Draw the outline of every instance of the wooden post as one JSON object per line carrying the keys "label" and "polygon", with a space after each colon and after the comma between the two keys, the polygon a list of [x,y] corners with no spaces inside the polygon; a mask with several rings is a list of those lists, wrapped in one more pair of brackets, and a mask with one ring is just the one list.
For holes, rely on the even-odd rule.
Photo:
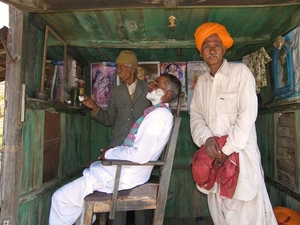
{"label": "wooden post", "polygon": [[2,182],[1,198],[2,206],[1,204],[0,224],[5,224],[2,222],[7,221],[11,225],[18,225],[18,210],[20,189],[21,159],[22,133],[21,112],[22,84],[24,77],[21,76],[22,68],[22,64],[24,67],[25,57],[22,59],[22,52],[25,48],[22,47],[24,30],[27,26],[27,19],[25,22],[23,12],[11,7],[9,8],[10,16],[10,33],[8,37],[8,42],[9,50],[12,56],[16,60],[7,64],[6,75],[6,80],[7,86],[5,97],[7,101],[6,105],[4,121],[4,129],[2,159],[2,172],[1,176]]}
{"label": "wooden post", "polygon": [[47,56],[47,52],[48,36],[49,31],[46,26],[45,35],[44,42],[43,59],[42,71],[41,84],[40,91],[43,92],[44,90],[45,76],[46,64]]}

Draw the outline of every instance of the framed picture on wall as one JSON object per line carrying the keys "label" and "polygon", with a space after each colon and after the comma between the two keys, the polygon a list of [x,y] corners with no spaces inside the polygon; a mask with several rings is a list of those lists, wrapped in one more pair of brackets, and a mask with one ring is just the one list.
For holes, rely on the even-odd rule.
{"label": "framed picture on wall", "polygon": [[[166,73],[171,74],[177,77],[181,82],[182,88],[182,92],[186,93],[185,94],[183,100],[182,98],[181,106],[181,110],[186,111],[187,109],[187,103],[186,84],[186,78],[185,74],[186,70],[186,62],[170,62],[166,63],[160,63],[160,72],[161,74]],[[176,109],[177,107],[177,102],[173,102],[169,104],[171,109]]]}
{"label": "framed picture on wall", "polygon": [[110,92],[113,87],[114,87],[115,81],[115,76],[116,68],[115,63],[105,62],[101,62],[103,63],[92,63],[91,66],[91,96],[97,104],[103,108],[107,108],[110,97]]}
{"label": "framed picture on wall", "polygon": [[[137,75],[138,79],[148,81],[146,82],[151,82],[155,80],[160,74],[160,62],[156,61],[153,61],[149,62],[139,62],[138,64]],[[117,86],[121,83],[117,75],[116,82],[116,86]]]}
{"label": "framed picture on wall", "polygon": [[190,106],[192,99],[194,91],[195,86],[197,82],[199,76],[203,74],[207,69],[208,68],[206,63],[203,61],[190,61],[188,62],[187,63],[187,95],[188,93],[187,100],[187,108],[188,112],[190,110]]}
{"label": "framed picture on wall", "polygon": [[282,47],[281,49],[274,48],[273,62],[274,82],[274,87],[275,97],[276,99],[280,99],[290,97],[293,95],[295,89],[294,84],[293,68],[292,59],[292,55],[290,47],[285,43]]}
{"label": "framed picture on wall", "polygon": [[156,61],[151,61],[153,62],[139,62],[138,65],[138,72],[137,76],[140,80],[144,80],[148,82],[152,82],[153,81],[160,75],[160,66],[159,68],[160,62]]}

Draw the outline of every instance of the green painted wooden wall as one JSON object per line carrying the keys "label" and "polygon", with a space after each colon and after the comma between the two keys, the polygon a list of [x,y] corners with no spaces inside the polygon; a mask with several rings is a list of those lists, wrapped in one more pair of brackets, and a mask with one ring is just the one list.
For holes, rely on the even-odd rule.
{"label": "green painted wooden wall", "polygon": [[[66,110],[63,112],[52,112],[60,114],[60,131],[61,135],[60,152],[60,161],[57,178],[43,184],[43,150],[45,111],[43,108],[38,109],[26,108],[25,119],[22,125],[23,130],[22,154],[23,156],[21,160],[22,165],[21,178],[21,188],[19,204],[19,225],[36,225],[47,224],[49,212],[51,195],[57,188],[81,175],[82,171],[91,161],[95,161],[99,155],[99,149],[107,147],[109,143],[109,139],[112,128],[103,126],[91,119],[88,113],[79,113],[75,110]],[[198,148],[194,144],[190,135],[189,118],[189,114],[185,112],[181,112],[182,123],[174,161],[174,167],[171,178],[170,189],[173,193],[173,197],[167,202],[165,218],[178,218],[205,217],[209,216],[206,196],[197,190],[191,174],[191,164],[194,153]],[[268,111],[263,113],[259,114],[257,121],[258,141],[260,148],[264,171],[266,175],[272,179],[274,175],[274,118],[273,111]],[[43,36],[38,29],[29,23],[23,31],[33,35],[27,41],[35,50],[30,49],[24,50],[27,57],[27,61],[28,65],[24,69],[24,81],[28,87],[26,94],[29,96],[36,88],[40,82],[39,76],[41,67],[39,59],[42,45],[38,44],[33,46],[33,43],[39,43]],[[290,206],[296,210],[300,210],[300,204],[299,202],[270,184],[267,184],[268,189],[273,206],[281,205]],[[297,120],[297,127],[300,127],[299,120]],[[28,77],[32,73],[34,77]],[[89,71],[86,67],[84,71]]]}
{"label": "green painted wooden wall", "polygon": [[206,195],[198,191],[193,180],[191,170],[191,164],[195,151],[199,148],[193,143],[190,131],[190,124],[189,122],[190,118],[188,112],[181,112],[182,122],[181,126],[176,150],[175,155],[173,169],[169,189],[173,193],[173,197],[167,202],[166,209],[165,218],[185,218],[208,217],[209,214]]}
{"label": "green painted wooden wall", "polygon": [[27,109],[26,112],[25,122],[23,124],[23,149],[22,168],[20,201],[19,214],[19,225],[32,224],[30,225],[48,224],[48,216],[50,205],[50,199],[53,192],[61,185],[72,180],[80,175],[83,169],[90,160],[91,139],[91,120],[89,116],[78,115],[62,113],[60,116],[60,130],[61,134],[60,151],[60,161],[57,177],[50,181],[45,183],[42,182],[43,178],[43,153],[44,131],[44,119],[45,111],[41,110],[35,110]]}
{"label": "green painted wooden wall", "polygon": [[[261,154],[262,165],[266,179],[266,184],[272,206],[275,207],[279,206],[286,207],[293,209],[300,212],[299,189],[299,185],[296,185],[295,191],[287,187],[283,184],[276,181],[275,172],[275,160],[276,126],[278,113],[283,112],[294,112],[297,118],[299,118],[299,103],[294,103],[287,106],[284,105],[275,107],[275,106],[268,109],[260,109],[258,117],[256,123],[258,142]],[[295,126],[299,137],[300,120],[296,118],[295,122]],[[300,173],[299,168],[299,154],[296,154],[296,161],[298,165],[298,172],[296,172],[295,176]],[[299,153],[299,143],[296,142],[297,148]]]}

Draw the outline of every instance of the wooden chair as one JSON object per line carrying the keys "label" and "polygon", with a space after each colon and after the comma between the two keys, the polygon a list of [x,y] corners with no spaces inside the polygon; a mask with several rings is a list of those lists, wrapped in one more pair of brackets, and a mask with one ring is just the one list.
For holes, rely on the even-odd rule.
{"label": "wooden chair", "polygon": [[[173,162],[181,121],[180,117],[175,116],[171,135],[169,139],[166,147],[158,161],[153,161],[143,164],[132,163],[128,161],[114,160],[103,160],[101,164],[110,165],[117,165],[117,168],[113,193],[112,194],[108,194],[100,192],[95,192],[85,197],[84,208],[81,218],[80,225],[90,225],[92,221],[92,217],[94,213],[101,213],[100,218],[100,225],[106,225],[106,216],[105,212],[109,212],[109,218],[113,220],[115,211],[126,211],[139,210],[154,209],[153,225],[163,225],[166,202],[170,193],[168,194],[169,183],[173,164]],[[120,176],[122,165],[136,165],[153,166],[161,168],[159,177],[156,181],[151,178],[148,182],[128,190],[118,191]]]}

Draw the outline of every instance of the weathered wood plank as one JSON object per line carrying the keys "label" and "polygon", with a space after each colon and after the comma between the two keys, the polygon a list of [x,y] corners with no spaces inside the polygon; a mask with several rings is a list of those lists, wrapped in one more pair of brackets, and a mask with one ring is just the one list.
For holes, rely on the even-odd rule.
{"label": "weathered wood plank", "polygon": [[277,147],[277,149],[276,153],[277,157],[281,157],[285,159],[288,159],[294,162],[295,163],[296,161],[295,154],[296,156],[295,152],[295,148],[283,148]]}
{"label": "weathered wood plank", "polygon": [[277,136],[277,146],[280,148],[295,149],[295,137],[282,137],[278,135]]}
{"label": "weathered wood plank", "polygon": [[21,180],[22,184],[21,189],[21,194],[32,190],[33,189],[39,188],[42,183],[43,169],[43,156],[44,134],[44,111],[29,110],[29,108],[26,112],[25,122],[23,124],[23,137],[24,143],[23,150],[24,148],[22,159],[22,176]]}
{"label": "weathered wood plank", "polygon": [[[277,189],[277,194],[278,192],[278,190],[282,192],[281,194],[285,197],[283,197],[284,199],[287,195],[293,198],[293,201],[297,201],[300,202],[300,194],[294,191],[288,187],[283,184],[282,184],[279,182],[275,181],[272,179],[266,176],[265,179],[267,183],[272,185],[273,187]],[[279,198],[279,196],[274,195],[272,199],[275,203],[276,202],[276,198]],[[278,204],[282,206],[283,203],[278,202],[280,203]]]}
{"label": "weathered wood plank", "polygon": [[[116,0],[108,1],[101,2],[101,4],[95,0],[91,0],[83,2],[78,0],[72,2],[72,0],[64,1],[64,5],[59,1],[42,0],[38,2],[31,0],[20,1],[8,0],[2,0],[6,3],[21,10],[26,11],[34,11],[38,12],[53,11],[66,11],[75,10],[79,11],[82,10],[103,9],[124,8],[128,7],[135,8],[144,8],[148,7],[153,8],[177,8],[179,5],[177,1],[173,1],[159,0],[154,2],[136,1],[120,1]],[[197,2],[193,5],[194,7],[205,6],[228,6],[232,7],[261,5],[270,5],[274,6],[291,4],[295,4],[295,1],[291,0],[273,0],[271,5],[269,1],[263,0],[248,0],[242,1],[230,0],[224,1],[214,0],[208,1],[210,2],[205,1]],[[190,1],[180,1],[180,6],[189,6],[191,5]]]}
{"label": "weathered wood plank", "polygon": [[75,106],[68,105],[64,103],[57,101],[50,100],[46,101],[33,98],[26,98],[26,108],[38,110],[42,110],[55,113],[61,113],[76,114],[85,115],[89,114],[90,110],[86,108],[82,108]]}
{"label": "weathered wood plank", "polygon": [[23,32],[23,25],[27,23],[27,21],[23,19],[23,13],[13,8],[9,11],[11,15],[10,19],[10,35],[8,43],[10,52],[13,57],[16,56],[17,60],[10,64],[8,64],[6,80],[8,88],[6,90],[6,106],[4,122],[4,130],[3,143],[4,143],[2,155],[2,167],[6,170],[2,170],[1,179],[2,189],[1,193],[2,201],[0,218],[1,224],[4,219],[9,220],[11,225],[18,225],[18,218],[18,198],[20,190],[20,177],[22,149],[21,147],[22,139],[22,125],[20,119],[21,114],[20,110],[21,102],[21,85],[23,81],[21,76],[25,61],[26,56],[22,44],[23,36],[26,31]]}
{"label": "weathered wood plank", "polygon": [[292,111],[282,111],[279,115],[279,122],[280,126],[285,127],[294,127],[294,123],[295,119],[294,112]]}
{"label": "weathered wood plank", "polygon": [[277,128],[277,135],[281,137],[293,137],[294,139],[295,135],[295,127],[293,126],[289,127],[279,126]]}
{"label": "weathered wood plank", "polygon": [[285,111],[296,110],[300,108],[300,101],[299,99],[297,100],[298,99],[290,101],[282,102],[272,103],[272,104],[260,106],[259,109],[259,115],[270,114],[270,113],[279,112]]}
{"label": "weathered wood plank", "polygon": [[[43,196],[49,192],[54,192],[55,189],[65,183],[74,179],[75,178],[79,177],[82,173],[83,167],[84,169],[87,165],[88,164],[84,164],[79,167],[73,170],[70,170],[66,175],[65,173],[64,177],[53,179],[52,181],[45,183],[39,188],[26,193],[20,195],[19,198],[19,203],[20,205],[24,205],[35,199],[39,198],[43,198]],[[44,204],[48,207],[50,207],[50,205],[46,204]],[[47,212],[49,211],[44,211]]]}
{"label": "weathered wood plank", "polygon": [[61,135],[65,135],[60,132],[61,129],[60,124],[60,114],[56,113],[53,113],[45,112],[44,126],[43,135],[44,133],[43,146],[43,183],[50,181],[56,178],[58,174],[59,161],[60,151]]}
{"label": "weathered wood plank", "polygon": [[97,160],[98,156],[100,156],[100,149],[102,148],[106,148],[109,146],[111,133],[113,128],[111,127],[107,127],[94,120],[91,119],[91,134],[92,134],[90,138],[91,140],[91,160],[93,161]]}
{"label": "weathered wood plank", "polygon": [[61,132],[63,135],[61,138],[60,161],[59,176],[62,176],[69,171],[76,168],[82,164],[90,161],[90,156],[91,154],[90,149],[91,145],[90,138],[91,133],[90,132],[91,128],[90,121],[91,120],[88,116],[84,116],[69,114],[61,114]]}
{"label": "weathered wood plank", "polygon": [[275,140],[274,140],[276,136],[275,133],[275,125],[273,114],[262,114],[264,115],[259,115],[256,122],[257,138],[260,151],[261,155],[263,169],[265,174],[271,177],[274,176],[275,150]]}
{"label": "weathered wood plank", "polygon": [[300,110],[296,110],[294,111],[295,117],[295,137],[297,137],[296,139],[295,152],[295,156],[294,156],[296,164],[295,167],[296,172],[295,173],[295,189],[299,194],[300,192],[300,143],[299,139],[300,135]]}
{"label": "weathered wood plank", "polygon": [[295,157],[283,157],[290,155],[295,155],[295,147],[296,149],[295,140],[296,139],[294,129],[295,131],[295,117],[293,111],[289,111],[285,112],[278,113],[277,129],[276,136],[277,141],[276,144],[276,165],[277,175],[278,181],[292,188],[296,187],[295,186]]}

